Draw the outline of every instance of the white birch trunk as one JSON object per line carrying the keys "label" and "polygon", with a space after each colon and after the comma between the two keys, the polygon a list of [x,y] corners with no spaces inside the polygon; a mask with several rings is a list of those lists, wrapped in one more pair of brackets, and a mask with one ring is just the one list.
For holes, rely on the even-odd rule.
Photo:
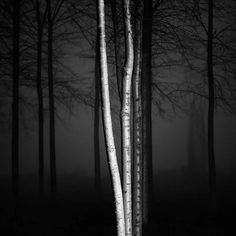
{"label": "white birch trunk", "polygon": [[132,77],[134,57],[133,52],[132,27],[131,29],[130,0],[124,0],[124,17],[125,21],[126,55],[126,62],[124,70],[123,87],[123,98],[121,115],[122,119],[122,141],[123,163],[123,186],[124,204],[125,220],[126,232],[126,236],[132,236],[132,195],[131,190],[132,192],[131,180],[132,176],[131,167],[131,91]]}
{"label": "white birch trunk", "polygon": [[98,0],[98,10],[99,14],[98,21],[99,32],[100,52],[100,58],[101,78],[102,98],[102,102],[103,108],[102,106],[104,129],[106,146],[108,155],[109,166],[112,179],[113,190],[114,194],[116,210],[117,228],[118,236],[125,236],[125,228],[124,211],[123,198],[120,177],[116,153],[112,124],[110,104],[109,88],[108,77],[108,69],[107,62],[106,45],[105,22],[104,0]]}

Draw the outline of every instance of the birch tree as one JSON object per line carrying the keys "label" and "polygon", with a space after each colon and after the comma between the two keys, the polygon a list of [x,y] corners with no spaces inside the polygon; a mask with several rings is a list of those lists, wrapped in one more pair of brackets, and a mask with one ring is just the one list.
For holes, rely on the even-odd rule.
{"label": "birch tree", "polygon": [[130,0],[124,0],[124,17],[125,31],[125,35],[126,43],[125,41],[126,51],[126,61],[124,69],[123,86],[123,96],[121,116],[122,118],[122,139],[123,173],[123,184],[124,206],[125,217],[126,231],[126,236],[132,236],[132,195],[131,180],[132,176],[131,167],[131,90],[132,78],[134,58],[132,32],[131,23],[130,4]]}
{"label": "birch tree", "polygon": [[112,184],[115,200],[116,212],[117,228],[117,232],[118,236],[125,236],[125,224],[124,211],[123,196],[122,191],[119,171],[116,152],[116,147],[115,147],[113,130],[112,123],[110,101],[109,89],[108,72],[107,55],[106,48],[105,20],[104,0],[98,0],[98,19],[99,41],[100,62],[101,80],[102,104],[102,111],[104,127],[106,150],[108,155],[108,159],[111,176],[112,180]]}
{"label": "birch tree", "polygon": [[141,60],[142,54],[141,56],[142,36],[141,34],[142,30],[142,4],[141,0],[137,0],[135,3],[135,11],[134,42],[134,49],[135,47],[134,56],[134,60],[133,83],[133,141],[133,155],[134,153],[133,162],[133,172],[134,170],[133,177],[133,234],[136,236],[142,236],[142,198],[143,178],[142,173],[143,169],[142,160],[142,115],[141,92]]}

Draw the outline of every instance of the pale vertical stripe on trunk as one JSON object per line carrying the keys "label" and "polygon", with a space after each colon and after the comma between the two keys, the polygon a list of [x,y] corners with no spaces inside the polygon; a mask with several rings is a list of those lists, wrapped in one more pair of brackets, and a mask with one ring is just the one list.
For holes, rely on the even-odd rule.
{"label": "pale vertical stripe on trunk", "polygon": [[101,79],[102,96],[103,114],[104,129],[105,135],[105,139],[108,156],[109,166],[112,179],[112,182],[115,200],[116,210],[117,226],[118,236],[125,236],[125,228],[124,213],[123,198],[120,177],[118,166],[115,146],[114,139],[112,124],[110,102],[108,77],[107,55],[106,50],[105,22],[104,0],[98,0],[98,8],[99,16],[98,20],[100,48],[100,57]]}
{"label": "pale vertical stripe on trunk", "polygon": [[129,0],[124,0],[124,12],[126,47],[126,62],[124,70],[123,87],[123,98],[121,115],[122,117],[122,133],[123,135],[122,140],[123,162],[123,186],[124,204],[125,218],[126,232],[126,236],[132,236],[132,191],[131,180],[132,176],[131,167],[131,89],[133,66],[134,59],[133,50],[132,29],[131,27],[130,2]]}

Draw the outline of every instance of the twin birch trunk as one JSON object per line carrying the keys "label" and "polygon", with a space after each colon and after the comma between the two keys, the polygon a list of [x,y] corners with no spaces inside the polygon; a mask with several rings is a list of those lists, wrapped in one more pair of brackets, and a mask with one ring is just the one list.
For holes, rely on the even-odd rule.
{"label": "twin birch trunk", "polygon": [[125,27],[126,49],[126,62],[124,70],[123,87],[123,96],[121,116],[122,118],[122,141],[123,163],[123,186],[124,206],[125,218],[126,232],[126,236],[132,236],[132,189],[131,182],[132,178],[131,159],[131,90],[133,67],[134,58],[131,22],[130,5],[130,0],[124,0],[124,11]]}
{"label": "twin birch trunk", "polygon": [[105,137],[106,146],[108,157],[110,171],[112,179],[113,190],[115,199],[116,211],[117,226],[118,236],[125,236],[125,226],[124,211],[123,198],[120,177],[115,146],[114,139],[112,124],[110,102],[109,90],[108,75],[108,69],[106,47],[105,22],[104,0],[98,0],[98,13],[99,17],[98,18],[99,38],[100,48],[99,47],[100,55],[101,82],[102,96],[102,104],[103,118]]}

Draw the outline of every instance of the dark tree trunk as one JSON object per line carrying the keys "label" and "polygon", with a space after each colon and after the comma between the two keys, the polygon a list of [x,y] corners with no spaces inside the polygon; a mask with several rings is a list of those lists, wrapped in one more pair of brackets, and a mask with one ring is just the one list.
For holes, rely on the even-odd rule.
{"label": "dark tree trunk", "polygon": [[20,24],[20,0],[14,0],[13,4],[13,58],[13,62],[12,67],[13,71],[12,78],[13,76],[12,90],[13,94],[12,107],[12,189],[13,195],[16,199],[17,198],[19,194],[19,46]]}
{"label": "dark tree trunk", "polygon": [[201,160],[200,165],[201,173],[205,176],[207,169],[207,140],[206,123],[206,115],[204,107],[205,109],[205,104],[203,99],[200,100],[201,104],[199,114],[199,129],[200,133],[199,136],[200,150],[200,154]]}
{"label": "dark tree trunk", "polygon": [[143,120],[143,160],[144,176],[143,174],[144,182],[144,187],[143,194],[144,192],[143,201],[143,216],[144,224],[147,224],[149,219],[151,199],[153,195],[153,182],[152,159],[152,1],[143,1],[144,5],[143,31],[142,44],[142,98]]}
{"label": "dark tree trunk", "polygon": [[48,22],[48,77],[49,97],[49,126],[50,154],[50,165],[51,185],[51,194],[52,198],[54,198],[56,194],[56,189],[57,185],[56,178],[56,163],[55,142],[55,116],[54,97],[54,93],[53,72],[53,44],[52,46],[53,38],[53,24],[51,12],[51,0],[47,0]]}
{"label": "dark tree trunk", "polygon": [[208,150],[209,172],[209,178],[210,200],[210,205],[212,212],[214,212],[216,207],[216,180],[215,165],[214,144],[214,104],[215,100],[214,99],[214,83],[213,62],[213,0],[209,0],[208,3],[208,37],[207,54],[208,76],[208,86],[209,94],[208,115]]}
{"label": "dark tree trunk", "polygon": [[42,79],[42,75],[41,77],[42,71],[42,24],[40,14],[40,7],[39,0],[36,0],[36,7],[37,27],[38,32],[37,39],[37,86],[38,106],[38,157],[39,165],[38,169],[39,183],[39,193],[40,197],[42,197],[44,193],[44,129],[43,131],[44,125],[44,119],[43,106],[43,102]]}
{"label": "dark tree trunk", "polygon": [[196,151],[195,144],[196,146],[195,139],[195,131],[196,133],[195,126],[195,116],[197,115],[195,111],[195,105],[194,98],[193,96],[190,106],[190,114],[189,119],[188,136],[188,170],[189,176],[190,178],[194,177],[194,175],[196,168]]}
{"label": "dark tree trunk", "polygon": [[143,196],[142,192],[143,188],[143,171],[142,148],[142,104],[141,99],[142,101],[141,94],[141,58],[142,36],[142,13],[143,15],[142,6],[142,0],[135,0],[135,12],[134,41],[134,60],[133,83],[133,107],[134,105],[133,112],[133,232],[134,236],[142,236],[142,224],[143,220],[142,215]]}
{"label": "dark tree trunk", "polygon": [[120,45],[120,38],[118,32],[119,34],[119,27],[118,20],[117,7],[116,0],[110,0],[111,9],[112,15],[113,28],[114,36],[114,40],[115,58],[116,73],[117,81],[118,91],[120,102],[121,105],[122,103],[122,94],[123,88],[122,90],[123,85],[122,80],[122,74],[123,66],[121,54]]}
{"label": "dark tree trunk", "polygon": [[95,91],[94,110],[94,159],[95,167],[94,165],[95,171],[95,183],[94,181],[96,193],[99,198],[101,197],[101,179],[100,160],[100,147],[99,128],[99,121],[100,101],[100,78],[99,59],[99,43],[98,32],[97,34],[96,45],[95,54],[96,52],[95,59]]}

